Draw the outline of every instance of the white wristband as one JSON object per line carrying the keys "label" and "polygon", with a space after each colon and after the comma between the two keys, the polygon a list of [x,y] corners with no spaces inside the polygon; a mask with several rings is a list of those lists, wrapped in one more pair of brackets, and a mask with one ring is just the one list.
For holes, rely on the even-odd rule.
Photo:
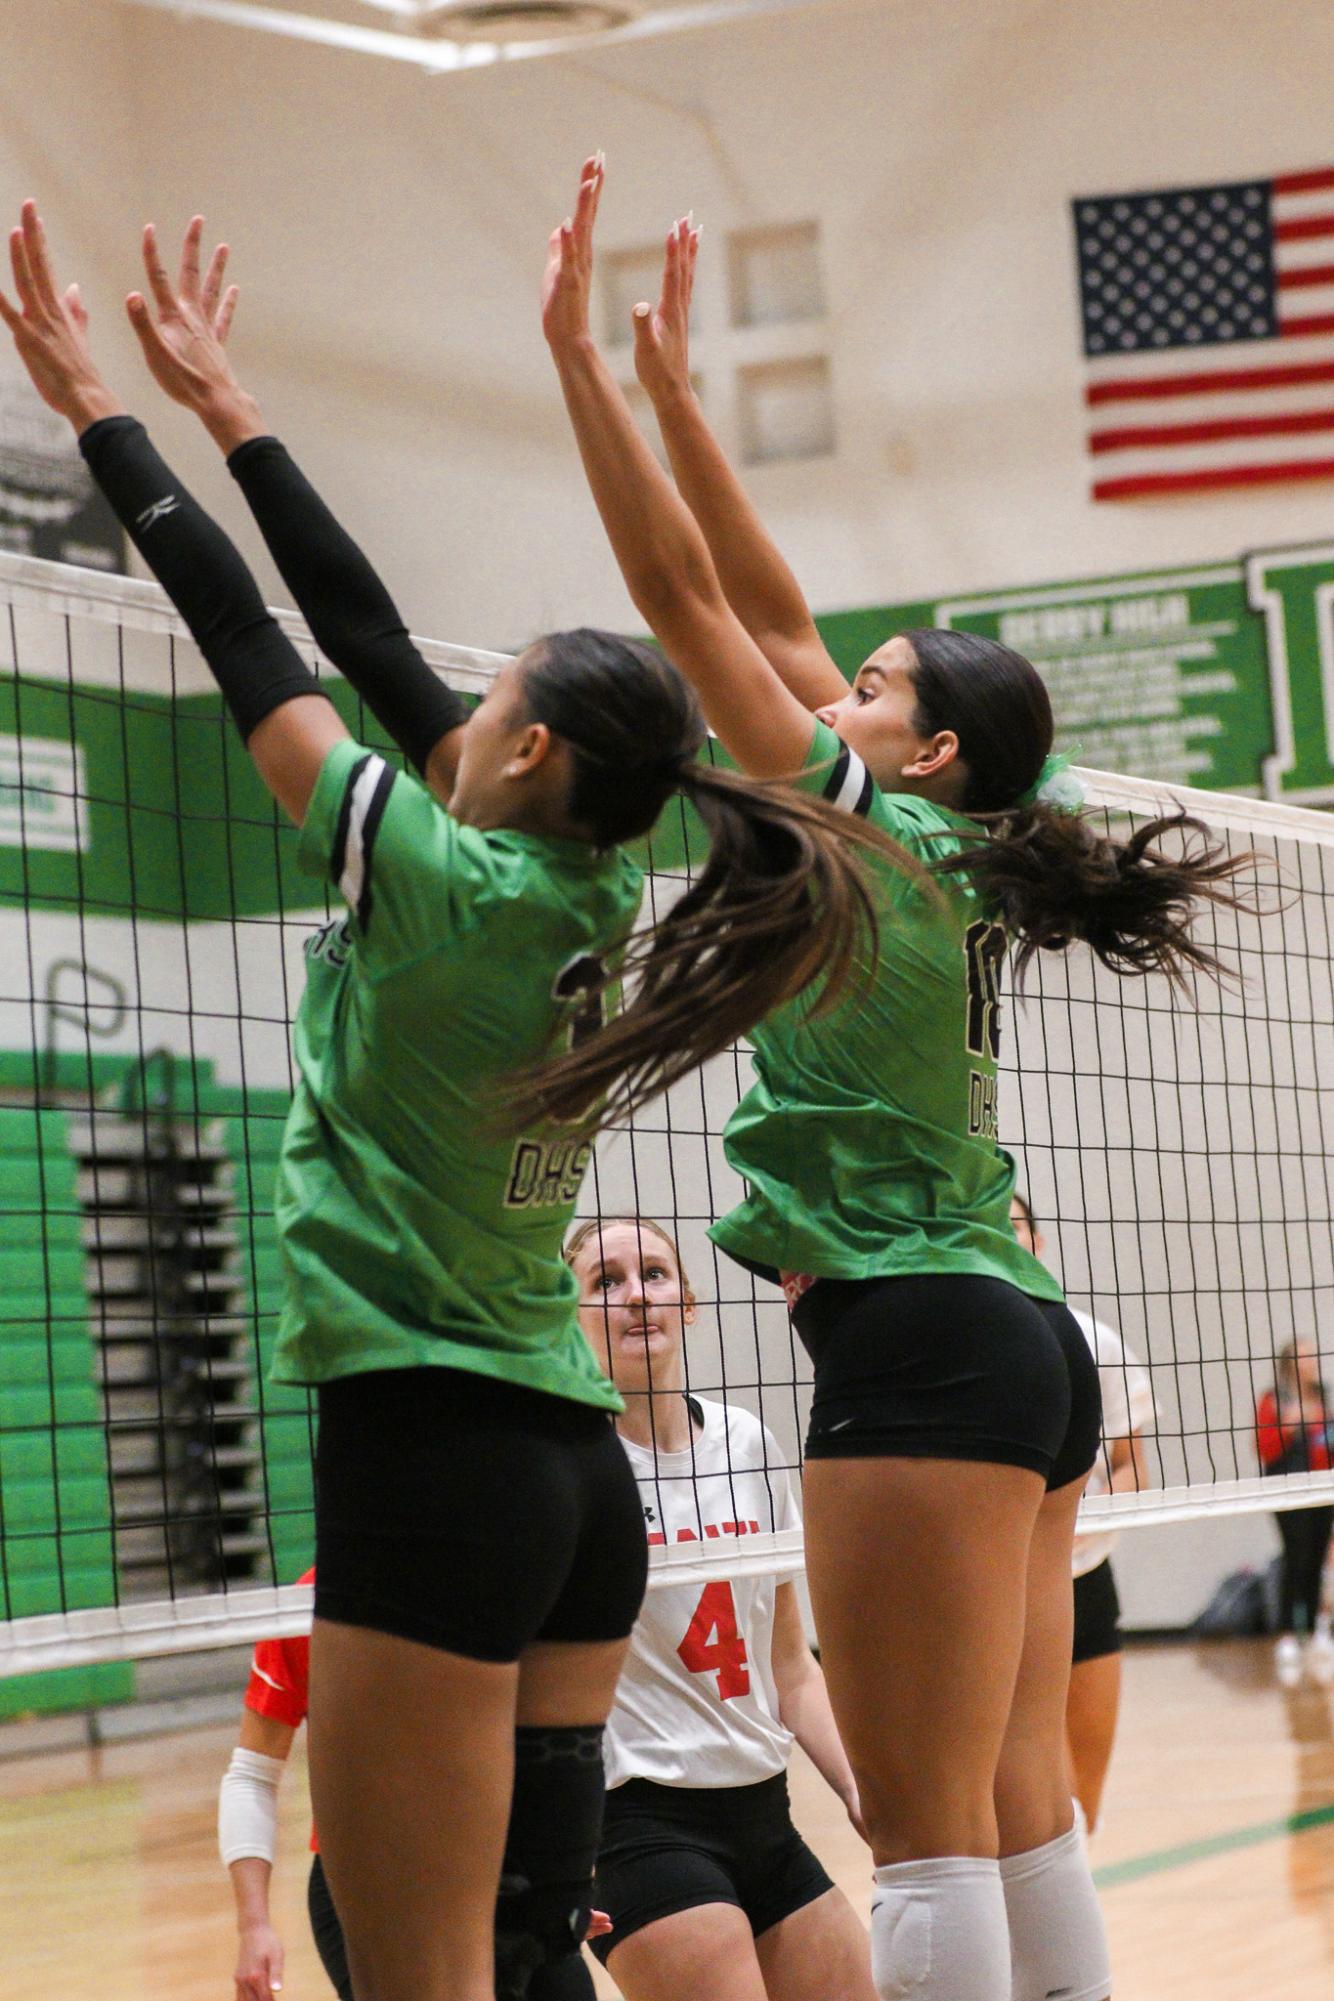
{"label": "white wristband", "polygon": [[277,1795],[285,1761],[237,1746],[220,1784],[218,1819],[219,1848],[224,1866],[246,1857],[258,1857],[274,1863],[277,1845]]}

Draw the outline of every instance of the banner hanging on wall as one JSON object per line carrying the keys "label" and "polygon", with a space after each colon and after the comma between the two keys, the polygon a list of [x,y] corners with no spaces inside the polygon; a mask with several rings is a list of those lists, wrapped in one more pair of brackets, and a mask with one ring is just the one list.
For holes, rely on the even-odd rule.
{"label": "banner hanging on wall", "polygon": [[114,514],[95,487],[66,423],[37,396],[12,354],[0,353],[0,549],[105,571],[123,572],[126,568],[126,541]]}
{"label": "banner hanging on wall", "polygon": [[1078,748],[1082,763],[1094,768],[1309,805],[1334,805],[1334,545],[1333,541],[1256,553],[1242,560],[1052,586],[946,598],[820,619],[821,630],[840,664],[851,670],[892,631],[930,623],[984,634],[1022,651],[1039,667],[1052,693],[1060,749]]}

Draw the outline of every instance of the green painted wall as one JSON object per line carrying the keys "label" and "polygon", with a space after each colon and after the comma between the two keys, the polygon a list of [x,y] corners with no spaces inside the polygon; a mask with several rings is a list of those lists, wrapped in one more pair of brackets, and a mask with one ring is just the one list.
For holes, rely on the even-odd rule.
{"label": "green painted wall", "polygon": [[[323,901],[321,888],[296,867],[296,831],[280,818],[216,695],[167,698],[12,677],[0,683],[0,736],[80,746],[84,761],[86,843],[82,850],[0,845],[0,901],[152,922],[208,921],[311,907]],[[360,727],[357,699],[342,682],[330,684],[336,704],[351,727]],[[392,751],[373,724],[363,740]]]}
{"label": "green painted wall", "polygon": [[1241,561],[1183,567],[1043,587],[946,597],[830,615],[818,621],[830,650],[847,673],[896,630],[944,624],[999,639],[1031,657],[1048,682],[1056,715],[1058,745],[1094,768],[1311,804],[1334,804],[1334,544],[1253,554]]}
{"label": "green painted wall", "polygon": [[[1035,588],[921,600],[830,614],[817,621],[834,656],[849,674],[889,634],[918,624],[946,624],[1000,638],[1032,657],[1052,686],[1060,744],[1097,768],[1319,804],[1334,798],[1334,545],[1263,552],[1242,560]],[[295,868],[295,833],[279,819],[214,694],[166,699],[13,677],[0,685],[0,736],[80,746],[85,761],[87,844],[83,851],[0,845],[0,901],[162,922],[219,920],[310,907],[321,901],[320,889]],[[350,726],[380,748],[389,748],[343,682],[329,688]],[[658,866],[672,866],[684,852],[680,814],[669,809],[654,845]],[[12,760],[0,782],[0,809],[15,776]]]}
{"label": "green painted wall", "polygon": [[[0,1513],[0,1618],[108,1606],[116,1601],[109,1476],[94,1343],[85,1288],[82,1220],[64,1110],[0,1105]],[[282,1092],[218,1084],[207,1064],[177,1068],[175,1109],[182,1118],[217,1131],[230,1156],[241,1291],[237,1309],[250,1322],[250,1385],[258,1410],[269,1561],[259,1574],[290,1583],[313,1561],[312,1410],[306,1391],[268,1383],[280,1293],[272,1188],[288,1100]],[[135,1693],[132,1663],[0,1680],[0,1718],[128,1699]],[[53,1080],[61,1086],[114,1092],[133,1081],[133,1065],[121,1056],[64,1055]],[[0,1052],[0,1093],[29,1083],[32,1065],[25,1052]]]}
{"label": "green painted wall", "polygon": [[[84,1279],[82,1221],[64,1111],[0,1107],[0,1294],[5,1304],[0,1348],[0,1615],[6,1619],[107,1605],[114,1600],[114,1579],[108,1463]],[[133,1670],[124,1663],[0,1681],[0,1719],[45,1709],[64,1709],[127,1698],[133,1691]]]}

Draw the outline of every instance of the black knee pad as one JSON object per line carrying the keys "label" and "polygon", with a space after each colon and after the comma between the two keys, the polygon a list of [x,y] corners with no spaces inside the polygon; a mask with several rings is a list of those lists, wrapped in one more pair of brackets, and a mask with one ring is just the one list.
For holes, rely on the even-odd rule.
{"label": "black knee pad", "polygon": [[592,1878],[601,1832],[605,1789],[601,1726],[558,1728],[522,1727],[516,1731],[514,1794],[496,1914],[496,2001],[555,2001],[556,1994],[577,1996],[581,1989],[567,1978],[550,1986],[562,1959],[567,1977],[586,1933],[591,1911]]}

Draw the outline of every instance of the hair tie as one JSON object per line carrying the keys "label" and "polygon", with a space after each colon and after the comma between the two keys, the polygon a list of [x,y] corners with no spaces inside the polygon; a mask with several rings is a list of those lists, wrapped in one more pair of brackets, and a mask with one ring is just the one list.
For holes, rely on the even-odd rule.
{"label": "hair tie", "polygon": [[662,782],[675,787],[681,783],[687,770],[694,762],[693,757],[680,753],[655,759],[641,766],[634,768],[633,775],[651,782]]}
{"label": "hair tie", "polygon": [[1079,812],[1085,803],[1086,793],[1082,780],[1072,768],[1074,761],[1081,753],[1077,745],[1070,753],[1051,753],[1045,758],[1037,780],[1013,802],[1018,807],[1041,805],[1059,813],[1072,814]]}

